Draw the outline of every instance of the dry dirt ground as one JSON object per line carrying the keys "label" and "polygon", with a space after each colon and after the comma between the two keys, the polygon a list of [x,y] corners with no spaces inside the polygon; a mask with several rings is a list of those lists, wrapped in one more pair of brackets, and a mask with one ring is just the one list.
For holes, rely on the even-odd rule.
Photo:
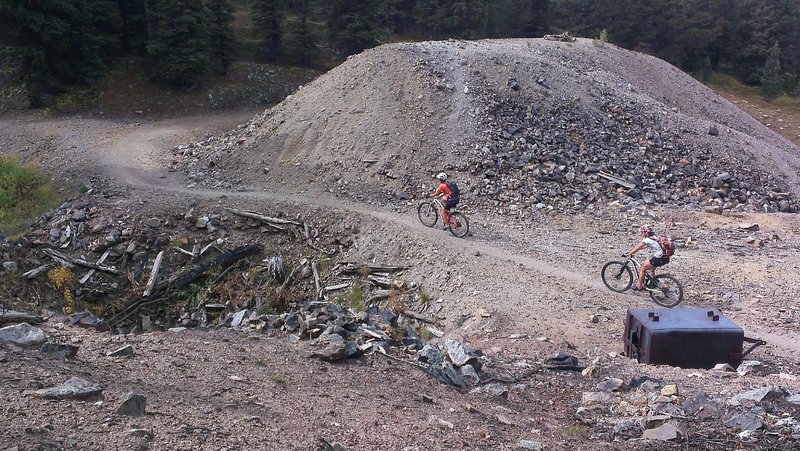
{"label": "dry dirt ground", "polygon": [[[375,354],[333,365],[308,358],[306,348],[277,336],[250,335],[229,330],[161,332],[122,336],[88,331],[50,321],[42,327],[55,340],[80,345],[78,357],[67,361],[12,347],[0,348],[0,449],[421,449],[635,449],[797,449],[798,437],[764,432],[740,435],[721,426],[721,420],[703,421],[675,414],[673,420],[685,433],[680,443],[613,437],[611,431],[620,421],[648,416],[648,393],[633,389],[597,406],[581,398],[609,376],[625,380],[646,376],[677,386],[676,405],[701,391],[723,401],[748,389],[776,385],[800,394],[800,294],[795,276],[800,265],[800,224],[795,215],[747,213],[709,214],[690,209],[653,207],[623,211],[610,205],[573,214],[552,211],[535,222],[508,218],[468,207],[473,233],[464,240],[418,223],[414,201],[374,202],[332,193],[327,187],[285,182],[277,164],[258,190],[188,189],[182,174],[173,172],[172,146],[199,141],[251,119],[252,111],[149,121],[118,119],[10,117],[0,120],[1,151],[16,154],[47,169],[60,183],[78,183],[86,177],[122,189],[118,209],[141,209],[152,215],[168,215],[194,206],[233,205],[259,211],[289,211],[312,223],[344,216],[359,224],[356,242],[345,257],[352,261],[410,265],[407,277],[422,285],[436,299],[446,336],[483,351],[492,367],[505,369],[498,377],[527,376],[516,383],[483,386],[466,394],[437,383],[407,357],[398,360]],[[603,262],[635,246],[638,225],[649,222],[684,242],[668,269],[685,284],[685,307],[717,307],[745,330],[745,335],[768,341],[748,357],[763,362],[760,370],[742,377],[712,371],[641,365],[621,355],[625,310],[655,307],[648,297],[606,290],[599,276]],[[105,389],[101,398],[79,401],[50,401],[24,395],[25,390],[57,385],[74,375],[95,381]],[[527,371],[560,350],[599,370],[594,378],[576,372]],[[132,389],[146,396],[148,415],[134,418],[114,414],[120,396]],[[134,344],[136,355],[128,359],[105,356],[124,344]],[[758,232],[741,229],[745,223],[759,223]],[[800,420],[796,406],[788,409]]]}

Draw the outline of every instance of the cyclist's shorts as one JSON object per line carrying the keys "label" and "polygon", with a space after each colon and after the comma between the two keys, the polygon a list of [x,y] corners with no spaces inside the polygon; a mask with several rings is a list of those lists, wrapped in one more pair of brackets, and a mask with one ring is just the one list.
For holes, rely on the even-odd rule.
{"label": "cyclist's shorts", "polygon": [[669,263],[670,259],[667,257],[651,257],[649,261],[654,267],[658,267],[663,266]]}
{"label": "cyclist's shorts", "polygon": [[445,209],[449,210],[457,205],[459,201],[458,199],[449,199],[444,206]]}

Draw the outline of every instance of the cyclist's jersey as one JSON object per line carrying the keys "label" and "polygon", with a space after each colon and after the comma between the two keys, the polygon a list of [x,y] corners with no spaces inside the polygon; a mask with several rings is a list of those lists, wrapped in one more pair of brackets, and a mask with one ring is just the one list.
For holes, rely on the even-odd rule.
{"label": "cyclist's jersey", "polygon": [[652,254],[652,257],[661,258],[663,254],[663,250],[657,240],[649,237],[643,238],[643,243],[645,243]]}
{"label": "cyclist's jersey", "polygon": [[435,196],[439,194],[445,194],[446,198],[444,199],[449,200],[452,194],[451,190],[446,182],[441,182],[439,186],[433,194]]}

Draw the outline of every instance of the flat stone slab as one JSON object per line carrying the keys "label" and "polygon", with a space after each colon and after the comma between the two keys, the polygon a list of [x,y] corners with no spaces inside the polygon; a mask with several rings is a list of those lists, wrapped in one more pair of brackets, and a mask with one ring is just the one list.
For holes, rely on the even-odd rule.
{"label": "flat stone slab", "polygon": [[26,323],[23,323],[0,328],[0,342],[7,342],[22,347],[31,347],[40,345],[47,340],[43,331]]}
{"label": "flat stone slab", "polygon": [[102,388],[96,383],[85,380],[76,376],[66,381],[63,385],[37,390],[36,389],[35,394],[47,399],[79,399],[93,396],[102,393]]}

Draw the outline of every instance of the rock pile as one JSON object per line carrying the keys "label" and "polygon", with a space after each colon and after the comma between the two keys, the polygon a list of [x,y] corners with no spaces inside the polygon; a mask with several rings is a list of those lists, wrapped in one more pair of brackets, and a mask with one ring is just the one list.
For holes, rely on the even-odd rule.
{"label": "rock pile", "polygon": [[[349,195],[371,195],[386,201],[386,192],[421,192],[420,181],[444,168],[466,182],[468,201],[500,214],[526,217],[542,209],[582,210],[596,204],[667,204],[714,211],[732,210],[797,212],[800,206],[795,196],[800,190],[792,166],[800,166],[800,155],[796,148],[688,76],[663,61],[610,46],[598,47],[585,40],[569,43],[535,40],[418,43],[383,46],[358,55],[311,83],[279,105],[225,135],[174,148],[174,169],[185,172],[188,185],[257,190],[271,182],[292,184],[304,179],[327,191]],[[374,194],[375,185],[390,188]]]}

